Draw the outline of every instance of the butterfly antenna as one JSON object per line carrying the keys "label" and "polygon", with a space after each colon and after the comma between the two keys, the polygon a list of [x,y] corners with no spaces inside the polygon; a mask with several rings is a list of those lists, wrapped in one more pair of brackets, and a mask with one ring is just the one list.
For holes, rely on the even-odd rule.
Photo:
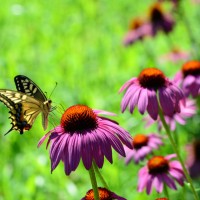
{"label": "butterfly antenna", "polygon": [[51,93],[50,94],[49,99],[51,97],[56,88],[58,84],[59,83],[55,82],[55,85]]}

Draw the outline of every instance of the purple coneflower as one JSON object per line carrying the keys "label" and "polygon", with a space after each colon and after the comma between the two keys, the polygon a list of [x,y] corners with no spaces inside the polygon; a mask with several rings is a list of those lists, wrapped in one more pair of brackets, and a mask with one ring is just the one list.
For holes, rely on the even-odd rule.
{"label": "purple coneflower", "polygon": [[138,134],[133,137],[133,143],[132,141],[133,147],[133,149],[130,149],[126,147],[124,148],[126,153],[126,156],[125,161],[127,165],[132,159],[137,165],[141,160],[142,160],[155,149],[158,149],[159,147],[159,146],[163,145],[162,138],[160,135],[152,133],[153,134],[146,135],[142,134]]}
{"label": "purple coneflower", "polygon": [[159,2],[155,3],[150,7],[149,19],[152,26],[153,31],[153,35],[154,35],[160,30],[167,34],[171,32],[172,31],[175,24],[175,23],[172,17],[168,12],[168,14],[164,13],[162,7],[161,3],[157,3]]}
{"label": "purple coneflower", "polygon": [[155,156],[149,160],[147,165],[140,169],[139,173],[138,174],[139,178],[138,185],[138,192],[142,192],[146,186],[146,191],[149,195],[152,191],[153,186],[159,194],[160,193],[164,190],[163,189],[164,184],[165,184],[172,189],[176,190],[177,188],[175,182],[175,181],[181,185],[182,186],[183,186],[185,177],[182,168],[181,164],[177,161],[174,160],[170,161],[172,158],[176,157],[176,154],[172,154],[164,157],[162,156]]}
{"label": "purple coneflower", "polygon": [[194,97],[198,97],[196,96],[200,95],[200,61],[187,61],[182,67],[181,71],[178,72],[175,76],[175,81],[181,84],[182,89],[186,96],[189,96],[190,94]]}
{"label": "purple coneflower", "polygon": [[162,197],[161,198],[157,198],[154,200],[168,200],[168,198]]}
{"label": "purple coneflower", "polygon": [[132,20],[130,26],[129,25],[129,30],[125,36],[123,41],[124,45],[128,45],[132,44],[137,41],[142,39],[147,36],[152,36],[152,26],[148,23],[139,18],[136,18]]}
{"label": "purple coneflower", "polygon": [[[126,199],[117,195],[113,192],[110,191],[105,188],[98,187],[99,197],[100,200],[115,200],[113,199],[118,200],[126,200]],[[80,200],[94,200],[94,193],[92,189],[91,189],[86,193],[86,196]]]}
{"label": "purple coneflower", "polygon": [[200,139],[198,139],[196,140],[190,144],[188,144],[186,148],[188,153],[186,163],[187,166],[191,177],[194,178],[196,178],[200,176]]}
{"label": "purple coneflower", "polygon": [[170,62],[176,63],[180,61],[187,61],[189,59],[190,55],[188,52],[180,50],[180,49],[175,48],[173,49],[172,50],[172,51],[162,56],[161,55],[160,61],[162,62],[163,60],[168,61],[172,61]]}
{"label": "purple coneflower", "polygon": [[[195,101],[192,100],[187,98],[188,99],[182,100],[180,102],[180,113],[174,113],[172,117],[166,116],[164,115],[165,120],[168,125],[169,126],[171,131],[174,131],[176,128],[176,122],[182,125],[185,125],[186,123],[186,119],[190,118],[196,114],[196,110],[197,110],[196,106]],[[146,125],[149,126],[156,122],[153,119],[148,116],[146,118],[145,116]],[[162,126],[163,128],[162,122],[158,116],[157,122],[158,124],[158,130],[161,130]]]}
{"label": "purple coneflower", "polygon": [[114,115],[113,113],[108,112],[100,110],[93,110],[87,106],[81,105],[75,105],[70,107],[66,110],[62,116],[60,125],[55,128],[42,137],[38,145],[39,146],[43,143],[45,139],[49,136],[47,147],[50,143],[51,172],[55,169],[61,160],[64,162],[66,175],[68,175],[77,168],[81,158],[86,169],[89,170],[91,167],[93,160],[99,168],[102,168],[104,161],[104,155],[111,164],[112,162],[112,152],[111,147],[113,147],[121,156],[125,156],[125,152],[122,143],[128,147],[132,149],[131,138],[128,132],[119,126],[117,122],[104,117],[99,116],[99,114]]}
{"label": "purple coneflower", "polygon": [[158,91],[159,102],[164,115],[173,116],[174,112],[180,112],[179,101],[184,98],[184,96],[181,90],[163,74],[163,72],[158,69],[154,68],[148,68],[143,70],[137,78],[135,77],[126,82],[121,88],[119,92],[121,92],[126,89],[126,92],[122,100],[121,107],[122,112],[124,112],[128,105],[132,114],[136,104],[140,113],[143,114],[146,110],[153,119],[156,120],[158,116],[159,106],[158,102],[157,93]]}

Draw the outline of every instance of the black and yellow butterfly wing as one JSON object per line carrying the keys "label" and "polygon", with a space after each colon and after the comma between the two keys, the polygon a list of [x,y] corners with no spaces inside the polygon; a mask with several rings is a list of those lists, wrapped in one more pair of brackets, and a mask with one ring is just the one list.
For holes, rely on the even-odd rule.
{"label": "black and yellow butterfly wing", "polygon": [[45,95],[39,87],[29,78],[23,75],[16,75],[14,79],[17,90],[17,91],[27,94],[29,96],[31,96],[40,101],[43,102],[47,101],[47,99]]}
{"label": "black and yellow butterfly wing", "polygon": [[18,130],[22,135],[24,131],[29,130],[32,126],[36,118],[41,111],[41,105],[34,98],[27,96],[28,95],[16,91],[0,89],[0,101],[2,101],[9,109],[10,117],[12,126],[11,128],[6,134],[13,130]]}
{"label": "black and yellow butterfly wing", "polygon": [[22,134],[25,130],[29,130],[32,126],[35,120],[39,113],[42,113],[42,124],[45,131],[48,125],[48,117],[49,113],[51,110],[51,100],[48,100],[44,94],[38,86],[31,80],[27,77],[25,76],[19,75],[17,76],[16,76],[14,80],[18,91],[11,90],[5,89],[0,89],[0,101],[2,101],[9,109],[10,117],[12,126],[11,129],[6,133],[8,133],[13,130],[17,130],[18,131]]}
{"label": "black and yellow butterfly wing", "polygon": [[19,76],[15,76],[14,80],[16,85],[17,90],[20,92],[27,94],[27,95],[32,97],[39,102],[40,102],[41,106],[41,110],[40,110],[42,114],[42,123],[45,131],[48,125],[48,117],[49,113],[51,110],[51,103],[52,101],[47,99],[47,98],[40,88],[30,79],[27,77],[23,75],[17,75]]}

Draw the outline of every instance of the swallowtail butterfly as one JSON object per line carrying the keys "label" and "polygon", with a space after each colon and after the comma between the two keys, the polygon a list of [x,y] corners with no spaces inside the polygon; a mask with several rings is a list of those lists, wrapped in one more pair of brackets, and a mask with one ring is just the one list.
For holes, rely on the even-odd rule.
{"label": "swallowtail butterfly", "polygon": [[9,109],[10,117],[12,126],[11,128],[6,134],[13,130],[16,130],[20,132],[20,134],[23,134],[23,132],[30,129],[39,113],[42,113],[42,123],[44,130],[46,130],[48,123],[48,117],[49,113],[52,109],[51,104],[51,100],[49,100],[41,90],[32,80],[27,77],[22,75],[17,75],[14,79],[16,85],[17,91],[5,89],[0,89],[0,101],[2,101]]}

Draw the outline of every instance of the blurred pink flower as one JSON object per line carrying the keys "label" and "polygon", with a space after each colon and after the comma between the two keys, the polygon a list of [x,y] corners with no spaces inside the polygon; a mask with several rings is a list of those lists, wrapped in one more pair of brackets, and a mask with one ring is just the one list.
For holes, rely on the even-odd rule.
{"label": "blurred pink flower", "polygon": [[175,22],[171,14],[169,13],[164,13],[162,6],[162,4],[157,2],[158,3],[154,3],[150,8],[149,15],[149,19],[152,26],[153,31],[153,35],[154,35],[160,30],[167,34],[173,30],[175,23]]}
{"label": "blurred pink flower", "polygon": [[155,156],[153,157],[149,160],[147,165],[141,168],[138,174],[139,179],[138,182],[138,191],[141,192],[146,188],[147,195],[148,193],[149,195],[152,191],[153,186],[159,194],[163,191],[164,184],[175,191],[177,188],[175,182],[177,182],[182,186],[184,185],[184,181],[185,177],[183,172],[182,167],[179,161],[173,160],[171,161],[172,158],[176,157],[176,154],[172,154],[164,157],[162,156]]}
{"label": "blurred pink flower", "polygon": [[193,178],[198,178],[200,175],[200,139],[198,139],[194,141],[186,146],[187,153],[188,153],[186,161],[186,164],[188,168],[190,175]]}
{"label": "blurred pink flower", "polygon": [[186,97],[187,96],[191,95],[194,97],[198,97],[196,96],[200,95],[200,61],[192,60],[193,61],[189,61],[183,64],[182,69],[175,75],[174,82],[175,82],[180,85]]}
{"label": "blurred pink flower", "polygon": [[181,61],[186,61],[190,58],[190,54],[189,53],[185,51],[181,51],[180,49],[175,48],[173,49],[172,50],[172,51],[160,57],[160,60],[163,61],[163,60],[170,61],[175,63]]}
{"label": "blurred pink flower", "polygon": [[[180,103],[180,113],[174,113],[173,116],[170,117],[165,115],[164,116],[166,122],[169,126],[171,131],[174,131],[176,128],[176,123],[178,123],[182,125],[185,125],[186,123],[186,119],[190,118],[195,115],[197,110],[195,101],[192,100],[187,98],[188,99],[181,100]],[[146,122],[146,126],[149,126],[156,122],[158,123],[158,130],[161,130],[162,126],[162,122],[159,117],[158,117],[157,121],[154,121],[153,119],[148,116],[147,115],[144,119]]]}
{"label": "blurred pink flower", "polygon": [[131,159],[132,160],[137,164],[142,160],[149,154],[152,153],[153,150],[158,149],[162,144],[163,146],[162,138],[160,135],[152,133],[152,134],[145,135],[143,134],[138,134],[133,137],[133,149],[131,149],[124,147],[126,155],[125,160],[126,164],[130,163]]}
{"label": "blurred pink flower", "polygon": [[147,23],[142,20],[138,18],[136,18],[132,20],[130,25],[129,30],[126,34],[124,38],[124,42],[123,40],[124,45],[129,45],[139,40],[141,40],[145,37],[150,36],[152,36],[152,26],[148,23]]}

